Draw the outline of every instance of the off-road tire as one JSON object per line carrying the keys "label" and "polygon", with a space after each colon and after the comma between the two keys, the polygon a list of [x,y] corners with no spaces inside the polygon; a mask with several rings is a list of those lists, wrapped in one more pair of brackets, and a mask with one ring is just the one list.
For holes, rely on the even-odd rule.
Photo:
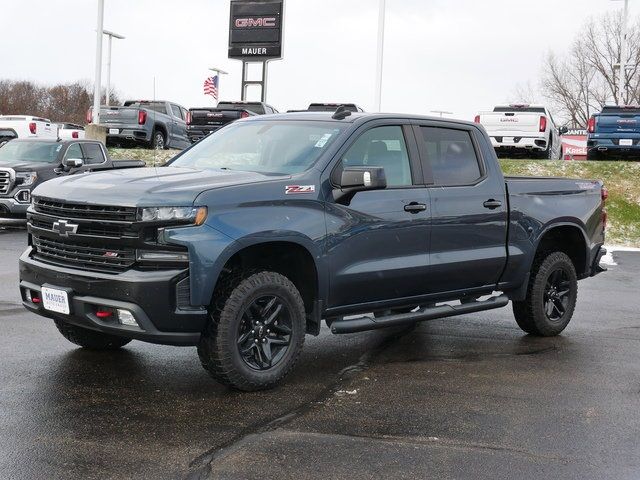
{"label": "off-road tire", "polygon": [[63,320],[55,319],[55,324],[60,333],[70,342],[87,349],[96,350],[115,350],[120,348],[129,343],[131,339],[103,333],[69,324]]}
{"label": "off-road tire", "polygon": [[[513,310],[516,321],[520,328],[527,333],[538,336],[554,336],[559,334],[566,328],[572,317],[576,305],[578,286],[575,268],[570,258],[564,252],[552,252],[538,255],[535,260],[531,273],[525,300],[513,302]],[[551,320],[545,312],[545,293],[547,282],[552,274],[559,269],[566,273],[569,291],[568,302],[563,315],[558,320]]]}
{"label": "off-road tire", "polygon": [[[210,309],[210,318],[198,345],[198,354],[202,365],[214,379],[223,384],[242,391],[254,391],[273,388],[291,371],[298,359],[304,343],[306,322],[304,302],[297,288],[287,277],[275,272],[263,271],[256,273],[248,273],[237,275],[230,275],[214,293],[214,301]],[[283,358],[275,365],[264,370],[253,369],[244,361],[237,346],[240,324],[244,312],[252,302],[264,295],[275,295],[284,303],[289,310],[292,323],[289,346]]]}

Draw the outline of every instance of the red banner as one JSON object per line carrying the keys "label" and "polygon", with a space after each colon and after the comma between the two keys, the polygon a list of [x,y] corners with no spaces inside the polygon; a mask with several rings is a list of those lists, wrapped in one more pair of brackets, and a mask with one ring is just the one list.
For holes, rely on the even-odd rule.
{"label": "red banner", "polygon": [[587,138],[586,131],[582,130],[573,130],[562,136],[562,144],[563,160],[585,160],[587,156]]}

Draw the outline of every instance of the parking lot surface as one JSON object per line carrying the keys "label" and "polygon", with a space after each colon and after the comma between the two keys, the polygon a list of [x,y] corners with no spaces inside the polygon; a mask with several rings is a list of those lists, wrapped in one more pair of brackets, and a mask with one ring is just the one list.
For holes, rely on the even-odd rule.
{"label": "parking lot surface", "polygon": [[598,277],[581,282],[577,308],[572,322],[560,338],[537,338],[524,335],[516,325],[509,308],[423,323],[411,332],[375,332],[333,337],[325,326],[319,338],[309,337],[297,368],[279,389],[251,394],[233,392],[215,383],[201,368],[194,349],[159,346],[133,342],[118,352],[86,352],[65,341],[51,322],[22,310],[17,287],[17,258],[27,244],[25,230],[0,230],[0,477],[22,479],[49,478],[310,478],[413,478],[468,479],[640,478],[640,322],[638,318],[640,253],[614,253],[617,265]]}

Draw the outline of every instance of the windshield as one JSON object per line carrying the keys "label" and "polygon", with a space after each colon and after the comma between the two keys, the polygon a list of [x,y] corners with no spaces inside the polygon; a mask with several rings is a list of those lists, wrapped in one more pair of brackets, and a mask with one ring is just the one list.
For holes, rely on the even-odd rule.
{"label": "windshield", "polygon": [[25,162],[53,163],[56,160],[58,153],[62,147],[61,143],[37,142],[28,142],[10,141],[0,149],[0,162],[14,163]]}
{"label": "windshield", "polygon": [[188,167],[198,169],[222,169],[248,171],[270,174],[292,174],[304,171],[311,167],[320,156],[335,140],[345,127],[337,122],[269,121],[255,121],[235,123],[209,136],[177,158],[170,166],[177,167]]}

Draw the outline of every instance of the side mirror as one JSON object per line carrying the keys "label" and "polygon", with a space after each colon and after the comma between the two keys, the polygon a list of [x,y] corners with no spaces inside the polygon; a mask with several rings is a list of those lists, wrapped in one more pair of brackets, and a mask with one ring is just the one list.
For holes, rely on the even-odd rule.
{"label": "side mirror", "polygon": [[340,180],[339,188],[334,189],[334,199],[336,202],[348,204],[353,197],[357,192],[384,189],[387,187],[386,175],[383,167],[371,167],[360,166],[356,167],[347,167],[343,169]]}
{"label": "side mirror", "polygon": [[69,171],[72,169],[76,169],[82,167],[84,163],[82,159],[72,158],[68,159],[64,159],[62,162],[62,165],[65,171]]}
{"label": "side mirror", "polygon": [[568,131],[568,127],[564,126],[561,126],[559,129],[560,136],[561,135],[566,134]]}

